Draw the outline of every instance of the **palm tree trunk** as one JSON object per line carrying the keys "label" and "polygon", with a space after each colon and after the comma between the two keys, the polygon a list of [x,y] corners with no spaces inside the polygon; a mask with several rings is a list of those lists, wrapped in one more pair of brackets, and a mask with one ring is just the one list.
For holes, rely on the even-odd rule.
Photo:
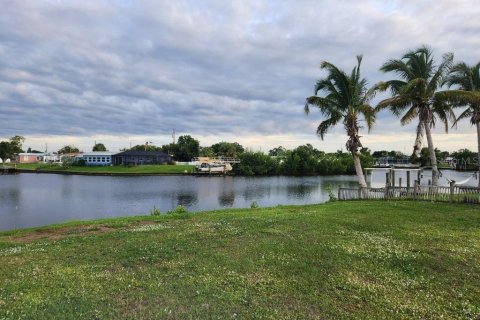
{"label": "palm tree trunk", "polygon": [[432,185],[434,186],[438,186],[439,174],[436,156],[432,138],[431,129],[429,121],[424,121],[424,126],[425,132],[427,139],[430,156],[430,160],[432,169]]}
{"label": "palm tree trunk", "polygon": [[477,178],[478,180],[478,187],[480,187],[480,122],[478,122],[476,123],[477,131],[477,135],[478,153],[477,158],[478,172],[479,170]]}
{"label": "palm tree trunk", "polygon": [[365,179],[361,165],[360,158],[358,154],[358,152],[352,151],[352,155],[354,163],[355,169],[358,179],[360,187],[365,188],[367,187],[366,181]]}
{"label": "palm tree trunk", "polygon": [[422,145],[422,137],[423,129],[422,122],[420,122],[417,127],[416,138],[414,144],[413,151],[412,155],[415,159],[419,157]]}

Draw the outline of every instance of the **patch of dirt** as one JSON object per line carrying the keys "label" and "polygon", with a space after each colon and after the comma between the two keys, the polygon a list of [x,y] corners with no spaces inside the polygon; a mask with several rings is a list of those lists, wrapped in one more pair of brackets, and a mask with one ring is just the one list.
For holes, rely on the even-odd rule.
{"label": "patch of dirt", "polygon": [[[8,241],[23,243],[27,243],[39,240],[60,240],[66,238],[84,236],[97,235],[127,229],[125,228],[118,228],[110,227],[106,225],[86,225],[82,226],[77,226],[49,229],[36,230],[20,236],[14,236],[8,237]],[[139,225],[143,225],[154,224],[156,221],[140,221],[142,222],[133,223],[126,228],[130,228]]]}

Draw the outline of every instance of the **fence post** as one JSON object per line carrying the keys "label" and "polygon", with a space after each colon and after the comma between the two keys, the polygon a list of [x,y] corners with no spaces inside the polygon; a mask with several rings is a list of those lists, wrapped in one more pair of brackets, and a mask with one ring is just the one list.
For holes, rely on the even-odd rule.
{"label": "fence post", "polygon": [[401,189],[402,185],[402,179],[403,178],[399,177],[399,186]]}
{"label": "fence post", "polygon": [[410,171],[408,171],[406,172],[407,186],[407,194],[410,189]]}
{"label": "fence post", "polygon": [[414,192],[413,199],[416,200],[419,187],[419,180],[415,180],[414,183]]}
{"label": "fence post", "polygon": [[341,189],[339,186],[338,191],[338,196],[337,199],[339,200],[343,200],[340,198],[341,194]]}
{"label": "fence post", "polygon": [[358,192],[358,199],[362,199],[362,187],[359,187]]}
{"label": "fence post", "polygon": [[450,184],[450,202],[453,202],[454,196],[453,198],[454,194],[455,186],[455,181],[451,181]]}

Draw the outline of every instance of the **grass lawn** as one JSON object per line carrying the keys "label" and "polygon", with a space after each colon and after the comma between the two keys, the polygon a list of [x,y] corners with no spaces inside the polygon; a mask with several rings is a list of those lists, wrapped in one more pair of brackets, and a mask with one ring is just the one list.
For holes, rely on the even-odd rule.
{"label": "grass lawn", "polygon": [[351,201],[319,205],[230,210],[192,214],[174,214],[157,217],[135,217],[89,222],[80,222],[34,229],[0,233],[0,319],[136,319],[140,318],[191,319],[414,319],[480,319],[480,211],[478,206],[401,201]]}
{"label": "grass lawn", "polygon": [[60,165],[44,164],[16,164],[18,169],[34,170],[47,172],[50,171],[87,173],[114,174],[178,174],[191,173],[193,169],[193,166],[187,165],[150,165],[128,166],[75,166],[67,168]]}

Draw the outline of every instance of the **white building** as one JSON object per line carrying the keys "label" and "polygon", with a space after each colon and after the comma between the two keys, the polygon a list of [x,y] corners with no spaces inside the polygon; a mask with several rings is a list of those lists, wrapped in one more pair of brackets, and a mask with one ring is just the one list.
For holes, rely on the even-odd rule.
{"label": "white building", "polygon": [[83,153],[78,155],[77,158],[82,159],[84,160],[86,165],[91,166],[108,166],[112,165],[112,156],[116,154],[115,152],[103,152],[97,151],[99,152],[93,152]]}

